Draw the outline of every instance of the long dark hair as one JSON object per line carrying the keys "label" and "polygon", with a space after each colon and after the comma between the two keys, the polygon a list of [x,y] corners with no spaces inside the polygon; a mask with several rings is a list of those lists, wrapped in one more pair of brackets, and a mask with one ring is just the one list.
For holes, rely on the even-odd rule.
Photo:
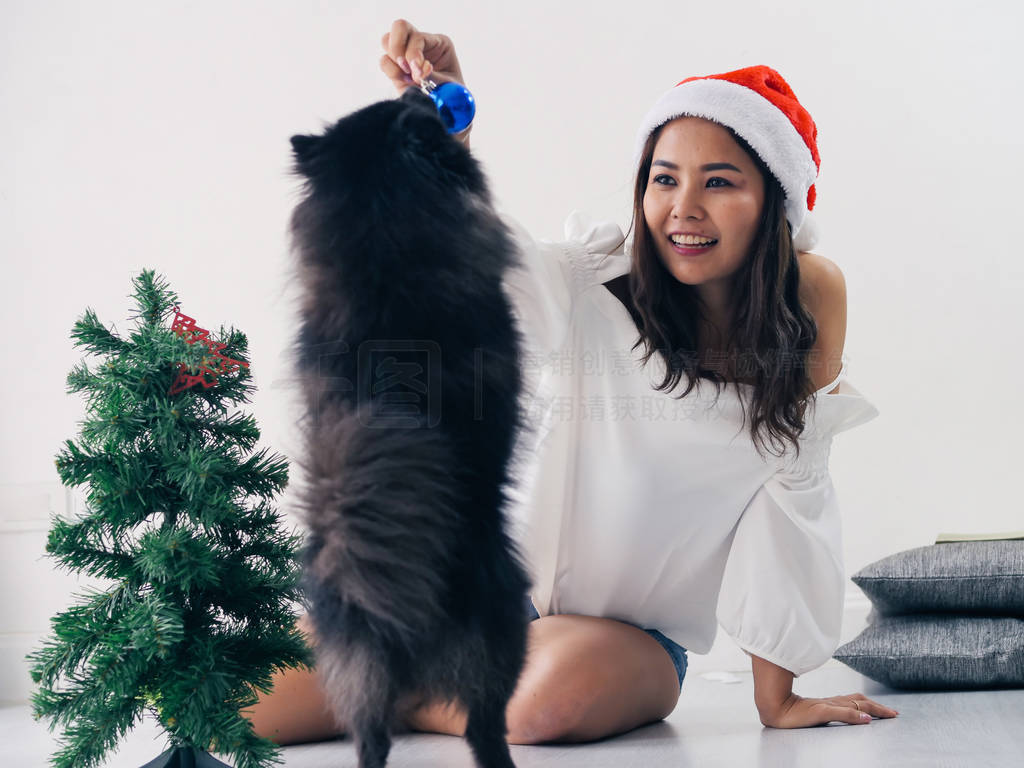
{"label": "long dark hair", "polygon": [[[817,336],[817,324],[799,297],[800,272],[790,228],[784,209],[784,193],[780,183],[749,144],[728,127],[723,125],[757,165],[765,181],[764,207],[751,253],[732,277],[732,294],[736,309],[727,332],[726,360],[735,361],[733,374],[750,385],[750,433],[756,448],[763,457],[768,444],[781,447],[776,455],[782,455],[787,439],[800,455],[799,436],[804,430],[806,407],[814,389],[806,362]],[[643,205],[654,148],[665,123],[648,136],[635,182],[633,216],[629,230],[639,221],[643,230],[634,239],[629,281],[633,315],[641,336],[632,349],[645,345],[644,364],[656,353],[666,362],[666,375],[656,390],[672,391],[685,373],[689,382],[678,398],[686,397],[703,378],[716,384],[716,402],[728,380],[718,372],[701,366],[697,340],[702,306],[694,287],[677,281],[660,260],[643,212]],[[737,380],[735,385],[747,424],[747,404]]]}

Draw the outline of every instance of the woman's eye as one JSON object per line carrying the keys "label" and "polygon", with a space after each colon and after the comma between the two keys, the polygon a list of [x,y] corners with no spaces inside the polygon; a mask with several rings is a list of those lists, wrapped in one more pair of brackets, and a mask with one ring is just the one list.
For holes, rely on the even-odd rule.
{"label": "woman's eye", "polygon": [[[707,183],[713,187],[726,186],[731,186],[731,183],[727,180],[721,177],[712,177]],[[674,184],[674,179],[664,174],[658,174],[653,179],[653,183],[659,184],[664,183],[660,180],[667,180]],[[721,182],[721,184],[717,184],[712,182]]]}

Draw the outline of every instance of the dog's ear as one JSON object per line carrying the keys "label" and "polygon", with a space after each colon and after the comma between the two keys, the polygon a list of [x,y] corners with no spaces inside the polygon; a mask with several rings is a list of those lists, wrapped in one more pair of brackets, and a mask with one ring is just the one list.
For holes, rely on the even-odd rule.
{"label": "dog's ear", "polygon": [[322,138],[318,136],[300,134],[292,136],[290,140],[296,161],[299,166],[305,166],[311,158],[315,155]]}

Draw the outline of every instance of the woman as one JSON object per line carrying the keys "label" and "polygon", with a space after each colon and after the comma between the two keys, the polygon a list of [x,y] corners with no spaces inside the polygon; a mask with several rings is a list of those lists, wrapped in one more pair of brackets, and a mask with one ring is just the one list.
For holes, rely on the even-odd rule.
{"label": "woman", "polygon": [[[634,218],[641,226],[628,255],[617,225],[588,225],[574,213],[566,224],[566,243],[536,242],[511,219],[526,258],[507,282],[533,359],[571,361],[533,377],[530,395],[542,405],[536,440],[524,449],[537,459],[518,513],[534,579],[528,657],[507,713],[509,743],[572,742],[603,738],[664,718],[675,708],[685,672],[687,649],[706,654],[715,636],[715,618],[752,658],[756,708],[765,727],[790,728],[895,716],[897,712],[858,693],[817,700],[792,693],[792,679],[829,659],[838,639],[844,585],[838,511],[826,464],[831,437],[878,414],[845,378],[846,287],[838,266],[808,251],[817,162],[815,125],[779,74],[763,66],[729,73],[685,80],[662,96],[645,117],[636,140]],[[338,734],[313,674],[290,669],[251,712],[256,731],[283,744]],[[400,92],[426,78],[464,82],[452,42],[398,19],[382,40],[381,68]],[[463,735],[465,712],[406,696],[395,727]],[[619,361],[616,370],[593,370],[594,355]],[[713,402],[702,396],[710,382],[717,388]],[[617,408],[612,418],[597,409],[608,402]],[[620,406],[639,402],[639,415]],[[749,423],[749,440],[737,438]],[[457,138],[469,145],[469,129]]]}

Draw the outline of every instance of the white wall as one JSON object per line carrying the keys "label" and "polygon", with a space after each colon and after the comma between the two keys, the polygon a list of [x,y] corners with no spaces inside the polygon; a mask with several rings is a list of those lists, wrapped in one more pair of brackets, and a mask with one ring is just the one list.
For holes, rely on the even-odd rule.
{"label": "white wall", "polygon": [[[261,444],[288,455],[296,445],[286,351],[296,318],[285,285],[288,263],[284,227],[297,190],[288,174],[290,137],[395,92],[379,70],[380,39],[397,17],[452,38],[479,109],[472,142],[501,203],[539,237],[559,238],[563,218],[573,207],[629,225],[629,158],[637,122],[656,96],[682,78],[764,63],[781,71],[817,122],[822,160],[816,212],[825,232],[818,250],[842,266],[848,283],[851,379],[881,410],[880,418],[835,440],[831,466],[844,511],[848,571],[897,550],[930,543],[940,531],[997,531],[1024,527],[1015,494],[1024,410],[1019,400],[1023,325],[1017,315],[1024,284],[1019,228],[1024,168],[1019,30],[1024,17],[1018,3],[885,2],[825,3],[819,0],[711,3],[643,2],[599,12],[592,2],[460,3],[236,2],[7,2],[0,4],[0,321],[7,332],[7,354],[0,359],[3,441],[0,455],[0,699],[22,699],[29,689],[21,656],[47,629],[46,618],[66,602],[71,576],[53,573],[42,555],[48,513],[68,506],[52,462],[62,440],[76,436],[83,403],[64,392],[66,374],[80,357],[68,333],[87,305],[125,333],[131,277],[146,266],[164,273],[201,326],[236,325],[249,335],[258,393],[251,407],[264,433]],[[748,663],[720,642],[709,661]],[[851,583],[851,617],[864,607]]]}

